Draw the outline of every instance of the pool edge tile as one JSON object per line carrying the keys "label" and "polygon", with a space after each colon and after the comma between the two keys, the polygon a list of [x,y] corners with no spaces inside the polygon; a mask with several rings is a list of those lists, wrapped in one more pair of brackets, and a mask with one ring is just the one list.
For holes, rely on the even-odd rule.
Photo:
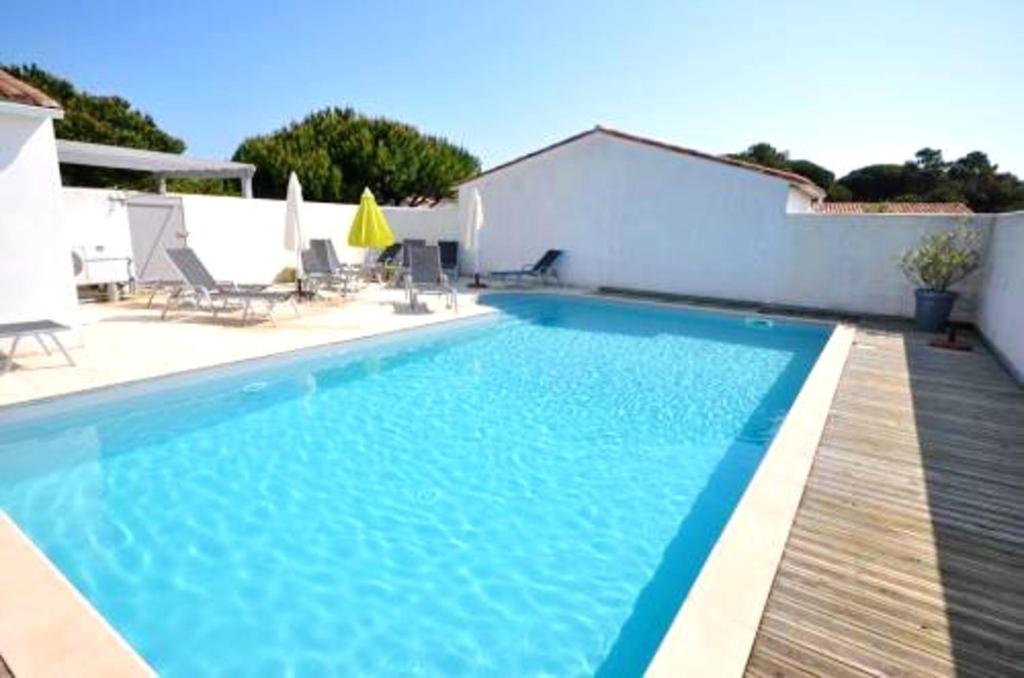
{"label": "pool edge tile", "polygon": [[67,579],[5,512],[0,511],[0,609],[0,652],[14,676],[52,676],[61,675],[117,677],[124,676],[156,676],[155,672]]}
{"label": "pool edge tile", "polygon": [[686,675],[741,676],[744,670],[804,488],[855,333],[853,325],[839,324],[833,331],[781,427],[705,563],[645,673],[652,678]]}

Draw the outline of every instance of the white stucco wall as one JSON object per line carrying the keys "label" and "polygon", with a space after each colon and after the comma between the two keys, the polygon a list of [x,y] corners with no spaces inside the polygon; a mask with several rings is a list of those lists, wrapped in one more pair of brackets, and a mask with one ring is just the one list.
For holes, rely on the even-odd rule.
{"label": "white stucco wall", "polygon": [[978,324],[984,335],[1007,362],[1019,381],[1024,383],[1024,211],[1001,215],[995,220],[982,283],[982,300],[978,316]]}
{"label": "white stucco wall", "polygon": [[[826,215],[790,212],[793,192],[786,181],[710,161],[596,135],[525,161],[461,187],[459,205],[434,208],[384,208],[397,238],[454,239],[468,243],[467,214],[471,189],[481,190],[485,215],[481,252],[483,272],[517,267],[536,260],[546,248],[558,247],[567,251],[559,270],[567,283],[587,287],[610,286],[860,313],[912,316],[914,304],[912,286],[897,268],[898,257],[928,232],[957,227],[958,217],[935,215]],[[189,239],[217,277],[245,282],[266,282],[294,259],[283,247],[284,202],[208,196],[180,195]],[[305,237],[331,237],[343,259],[361,262],[365,252],[345,246],[345,237],[357,206],[306,202],[303,214]],[[980,272],[961,285],[955,318],[976,320],[980,286],[993,284]],[[988,233],[995,218],[980,214],[970,220]],[[463,272],[472,272],[473,255],[463,249]]]}
{"label": "white stucco wall", "polygon": [[103,251],[125,252],[130,250],[126,202],[127,194],[121,191],[111,191],[72,187],[66,187],[62,189],[63,208],[69,237],[73,246]]}
{"label": "white stucco wall", "polygon": [[[481,193],[486,222],[481,235],[481,271],[517,268],[536,259],[549,247],[567,251],[559,269],[565,283],[588,287],[607,286],[864,313],[909,316],[913,314],[913,290],[897,267],[898,256],[928,231],[956,227],[956,217],[879,215],[839,216],[787,212],[793,205],[787,181],[696,157],[683,155],[596,134],[460,186],[461,223],[465,224],[472,189]],[[964,284],[956,317],[972,319],[977,305],[978,277]],[[986,230],[991,218],[979,217],[976,222]]]}
{"label": "white stucco wall", "polygon": [[[174,195],[169,198],[136,194],[130,201],[164,203],[174,200],[181,200],[184,228],[188,234],[188,241],[216,277],[237,282],[268,282],[285,266],[294,266],[294,255],[284,248],[285,201],[201,195]],[[121,251],[130,241],[129,210],[122,192],[102,189],[64,188],[63,200],[73,242],[76,246],[104,244],[108,249]],[[438,239],[458,240],[458,212],[455,204],[445,204],[434,208],[382,207],[397,240],[421,237],[433,245]],[[301,214],[304,238],[331,238],[340,257],[347,262],[362,262],[366,253],[365,249],[348,247],[346,243],[349,227],[358,205],[310,202],[306,201]]]}
{"label": "white stucco wall", "polygon": [[[198,254],[215,277],[243,283],[269,282],[284,266],[295,266],[295,258],[284,248],[285,203],[281,201],[193,195],[181,195],[185,227],[188,233],[188,243]],[[302,213],[303,236],[307,238],[334,237],[336,246],[341,233],[332,233],[332,221],[336,222],[339,230],[342,223],[355,212],[354,206],[330,206],[314,203],[305,203]]]}
{"label": "white stucco wall", "polygon": [[72,270],[70,242],[63,216],[62,199],[52,119],[37,112],[19,114],[0,111],[0,253],[4,254],[0,272],[0,323],[48,319],[74,326],[77,322],[77,302]]}
{"label": "white stucco wall", "polygon": [[75,282],[90,282],[100,284],[108,282],[128,282],[129,269],[120,258],[128,259],[132,258],[132,251],[125,193],[118,191],[99,191],[88,189],[67,187],[62,190],[63,209],[67,231],[71,246],[85,261],[85,274]]}
{"label": "white stucco wall", "polygon": [[535,260],[547,247],[567,250],[559,269],[569,283],[585,286],[605,285],[711,295],[722,292],[720,261],[695,254],[705,251],[723,252],[731,248],[733,258],[749,259],[763,249],[766,227],[784,218],[788,187],[784,181],[717,163],[595,134],[462,186],[459,195],[467,196],[474,187],[480,189],[485,215],[481,259],[482,270],[514,268]]}
{"label": "white stucco wall", "polygon": [[812,211],[814,202],[811,196],[806,193],[791,186],[788,191],[787,198],[786,211],[790,213],[808,213]]}
{"label": "white stucco wall", "polygon": [[[285,201],[206,196],[182,195],[185,225],[189,235],[189,243],[203,259],[215,276],[240,282],[261,282],[269,280],[284,267],[294,265],[294,256],[284,248]],[[367,252],[361,248],[349,248],[346,243],[349,227],[357,209],[357,205],[305,202],[301,214],[303,238],[331,238],[342,261],[362,263]],[[432,243],[439,239],[456,239],[457,232],[456,206],[444,206],[436,208],[383,208],[397,240],[408,238],[423,238]]]}
{"label": "white stucco wall", "polygon": [[[915,246],[925,233],[957,228],[963,221],[957,217],[941,215],[840,215],[794,214],[787,217],[772,242],[772,254],[775,261],[771,302],[845,311],[911,317],[914,311],[913,287],[897,265],[902,252]],[[972,322],[976,316],[982,276],[976,273],[953,288],[960,294],[952,317]],[[978,215],[968,222],[989,234],[992,220],[991,216]]]}
{"label": "white stucco wall", "polygon": [[[294,255],[284,248],[285,201],[194,195],[182,195],[185,227],[189,234],[189,243],[198,253],[215,276],[240,282],[267,282],[284,267],[294,265]],[[349,248],[346,242],[349,228],[358,206],[306,201],[303,206],[301,217],[304,238],[331,238],[341,259],[354,263],[362,262],[367,253],[363,248]],[[397,239],[422,238],[432,243],[439,239],[457,239],[457,208],[452,205],[433,208],[412,208],[386,207],[382,208]]]}

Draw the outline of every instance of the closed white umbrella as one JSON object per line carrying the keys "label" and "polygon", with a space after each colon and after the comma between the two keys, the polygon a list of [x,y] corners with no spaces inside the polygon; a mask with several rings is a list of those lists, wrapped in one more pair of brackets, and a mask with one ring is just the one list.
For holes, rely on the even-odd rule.
{"label": "closed white umbrella", "polygon": [[470,286],[477,287],[486,287],[480,281],[480,273],[481,231],[484,225],[484,215],[482,202],[482,198],[478,189],[474,188],[471,192],[468,220],[468,237],[474,253],[474,282]]}
{"label": "closed white umbrella", "polygon": [[295,252],[296,270],[296,281],[301,291],[301,281],[303,274],[302,259],[301,255],[304,248],[300,217],[301,207],[303,202],[301,185],[295,172],[291,172],[287,185],[286,216],[284,244],[285,248]]}

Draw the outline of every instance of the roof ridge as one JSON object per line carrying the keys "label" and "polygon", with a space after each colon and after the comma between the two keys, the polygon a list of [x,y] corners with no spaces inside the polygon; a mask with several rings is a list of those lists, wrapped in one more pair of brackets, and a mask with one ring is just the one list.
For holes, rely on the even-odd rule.
{"label": "roof ridge", "polygon": [[774,176],[810,186],[821,190],[813,181],[802,175],[789,171],[762,165],[721,155],[717,155],[667,142],[637,135],[612,128],[601,126],[596,126],[595,130],[617,137],[666,149],[750,170]]}
{"label": "roof ridge", "polygon": [[0,69],[0,101],[4,101],[43,108],[62,110],[61,104],[41,90],[17,78],[5,70]]}
{"label": "roof ridge", "polygon": [[807,177],[791,172],[712,154],[671,143],[622,131],[617,129],[598,124],[592,128],[575,134],[526,154],[522,155],[483,171],[459,184],[465,184],[487,175],[497,172],[519,163],[594,134],[602,134],[627,141],[724,164],[778,178],[814,191],[820,197],[824,197],[824,191]]}

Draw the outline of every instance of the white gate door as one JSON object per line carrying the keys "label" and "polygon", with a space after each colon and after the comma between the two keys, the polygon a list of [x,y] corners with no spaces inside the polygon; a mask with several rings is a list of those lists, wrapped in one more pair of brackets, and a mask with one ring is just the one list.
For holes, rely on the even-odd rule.
{"label": "white gate door", "polygon": [[165,248],[186,246],[187,238],[182,201],[178,197],[157,195],[136,195],[128,198],[127,202],[132,246],[137,278],[140,282],[177,281],[182,278],[165,254]]}

